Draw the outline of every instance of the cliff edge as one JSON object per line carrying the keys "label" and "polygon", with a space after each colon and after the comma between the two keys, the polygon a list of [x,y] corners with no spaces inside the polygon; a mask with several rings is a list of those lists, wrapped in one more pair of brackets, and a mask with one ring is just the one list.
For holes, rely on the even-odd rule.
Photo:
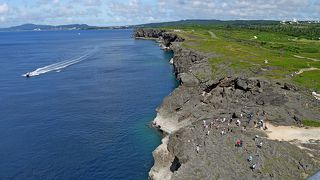
{"label": "cliff edge", "polygon": [[[268,129],[269,124],[273,126],[302,126],[302,119],[320,119],[319,101],[303,91],[290,84],[254,77],[249,77],[238,74],[230,74],[219,76],[213,74],[208,59],[219,55],[211,53],[204,53],[186,48],[182,44],[184,39],[173,33],[157,29],[137,29],[134,33],[134,37],[155,39],[165,47],[173,51],[174,56],[172,61],[177,79],[180,81],[180,85],[169,95],[163,101],[157,109],[157,115],[152,124],[163,132],[162,144],[153,152],[155,163],[149,173],[149,179],[298,179],[305,178],[319,170],[320,164],[320,137],[315,134],[314,139],[283,141],[271,138],[271,134],[279,129],[273,128]],[[301,128],[301,137],[309,133],[307,129]],[[320,129],[313,129],[313,132],[320,134]]]}

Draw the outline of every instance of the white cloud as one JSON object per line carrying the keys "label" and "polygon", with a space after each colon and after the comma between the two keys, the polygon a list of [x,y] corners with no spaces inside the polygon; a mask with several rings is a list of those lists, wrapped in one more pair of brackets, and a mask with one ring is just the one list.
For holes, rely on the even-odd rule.
{"label": "white cloud", "polygon": [[100,6],[102,5],[102,1],[100,0],[71,0],[71,3],[82,4],[80,5],[89,6]]}
{"label": "white cloud", "polygon": [[100,6],[102,4],[101,0],[84,0],[84,4],[86,5],[93,6]]}
{"label": "white cloud", "polygon": [[312,4],[315,2],[320,2],[320,1],[308,0],[267,0],[269,1],[261,0],[223,0],[225,1],[217,0],[186,0],[182,1],[176,0],[158,0],[158,6],[162,11],[167,13],[171,19],[186,19],[190,18],[205,19],[274,19],[278,20],[280,19],[287,18],[296,17],[300,19],[305,19],[308,17],[316,18],[320,19],[320,13]]}
{"label": "white cloud", "polygon": [[37,0],[33,1],[25,0],[14,0],[21,3],[11,3],[10,1],[0,4],[0,15],[6,19],[7,24],[1,23],[1,26],[15,25],[28,22],[46,24],[62,24],[71,22],[76,23],[88,23],[94,25],[119,25],[169,21],[185,19],[220,19],[224,20],[229,19],[274,19],[278,20],[295,18],[300,19],[320,19],[320,0],[224,0],[131,0],[120,0],[116,1],[112,0]]}
{"label": "white cloud", "polygon": [[6,20],[7,19],[3,16],[0,16],[0,22],[5,22]]}
{"label": "white cloud", "polygon": [[5,14],[9,11],[9,7],[7,3],[2,3],[4,4],[0,4],[0,14]]}
{"label": "white cloud", "polygon": [[108,10],[108,15],[107,15],[111,22],[116,23],[121,23],[126,22],[129,24],[133,24],[145,22],[155,22],[161,20],[162,16],[158,11],[157,7],[153,4],[153,7],[151,4],[145,3],[139,0],[129,0],[126,2],[110,2],[106,4],[107,12]]}

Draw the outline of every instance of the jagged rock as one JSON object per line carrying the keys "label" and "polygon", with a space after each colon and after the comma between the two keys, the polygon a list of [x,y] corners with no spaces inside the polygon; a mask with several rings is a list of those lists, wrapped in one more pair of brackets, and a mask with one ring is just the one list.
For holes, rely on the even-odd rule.
{"label": "jagged rock", "polygon": [[205,59],[205,56],[201,54],[194,51],[182,48],[178,43],[172,43],[171,49],[175,52],[173,57],[174,59],[173,64],[176,75],[180,74],[181,73],[188,73],[193,65],[195,65],[194,62],[199,62],[197,63],[203,62],[201,63],[207,63],[207,61],[201,62]]}
{"label": "jagged rock", "polygon": [[162,144],[156,148],[153,152],[153,156],[155,161],[154,165],[150,171],[149,174],[149,179],[158,180],[166,179],[170,179],[172,175],[172,173],[170,170],[171,162],[174,161],[174,157],[172,153],[168,151],[167,145],[168,137],[164,137],[162,140]]}
{"label": "jagged rock", "polygon": [[175,156],[174,160],[171,165],[170,167],[170,171],[173,172],[178,171],[181,166],[181,164],[178,158]]}
{"label": "jagged rock", "polygon": [[166,32],[164,30],[154,29],[144,29],[140,28],[142,29],[138,29],[134,31],[134,35],[133,36],[137,38],[159,38],[162,34],[162,33]]}
{"label": "jagged rock", "polygon": [[183,40],[183,39],[174,34],[170,33],[167,33],[165,32],[160,35],[162,36],[164,45],[168,47],[169,46],[170,46],[172,42],[182,42]]}
{"label": "jagged rock", "polygon": [[185,40],[183,38],[179,37],[175,34],[166,32],[165,30],[155,29],[147,29],[139,28],[141,29],[136,29],[133,36],[136,38],[158,38],[158,41],[162,43],[165,47],[169,47],[170,46],[172,42],[181,42]]}
{"label": "jagged rock", "polygon": [[[173,175],[171,179],[248,179],[304,179],[306,174],[312,174],[316,170],[319,163],[313,161],[311,157],[301,149],[287,142],[281,142],[266,139],[264,134],[251,129],[244,131],[233,125],[233,131],[223,135],[220,134],[220,130],[212,129],[209,136],[205,136],[203,131],[202,122],[200,121],[189,126],[183,128],[170,135],[170,139],[168,145],[168,150],[174,153],[176,157],[180,160],[181,166]],[[241,139],[243,143],[242,147],[234,147],[236,139]],[[257,134],[262,138],[257,141],[253,139]],[[257,144],[262,141],[263,147],[258,149]],[[250,166],[255,163],[258,164],[253,171]],[[251,155],[253,160],[250,162],[246,159]],[[200,147],[199,153],[195,150],[198,144]]]}
{"label": "jagged rock", "polygon": [[236,89],[240,89],[246,91],[248,90],[248,85],[246,81],[242,79],[238,78],[237,78],[235,82],[235,87]]}
{"label": "jagged rock", "polygon": [[182,84],[183,85],[188,87],[192,87],[197,86],[199,85],[199,81],[196,77],[191,74],[187,73],[181,73],[180,75],[179,73],[178,80],[179,78]]}
{"label": "jagged rock", "polygon": [[286,90],[290,90],[288,91],[292,90],[297,91],[298,89],[294,86],[290,84],[286,83],[284,83],[284,86],[282,88]]}
{"label": "jagged rock", "polygon": [[[166,140],[154,154],[155,164],[149,174],[149,179],[298,179],[305,178],[305,175],[311,175],[319,165],[320,159],[316,155],[317,161],[313,160],[305,151],[287,142],[273,141],[263,138],[264,147],[256,150],[257,144],[252,139],[257,133],[261,138],[266,135],[254,129],[254,123],[262,119],[277,125],[291,125],[300,124],[302,119],[320,119],[319,102],[300,91],[293,86],[258,78],[249,78],[241,76],[234,77],[231,72],[229,77],[216,77],[212,79],[212,75],[208,63],[208,55],[182,47],[178,41],[182,40],[172,34],[159,30],[155,31],[141,31],[135,34],[139,36],[155,37],[174,51],[173,64],[176,75],[181,81],[181,85],[165,98],[162,103],[157,109],[157,117],[154,121],[167,135]],[[241,119],[241,124],[246,127],[246,132],[232,124],[233,131],[224,136],[220,134],[221,129],[211,131],[210,136],[206,136],[202,126],[203,120],[209,121],[222,118],[229,120],[233,118]],[[255,171],[250,169],[251,164],[246,159],[250,153],[257,164]],[[240,138],[245,142],[243,148],[235,148],[234,141]],[[196,153],[196,145],[200,145],[200,152]]]}
{"label": "jagged rock", "polygon": [[238,111],[239,112],[235,112],[232,114],[232,118],[241,118],[241,115],[242,113]]}

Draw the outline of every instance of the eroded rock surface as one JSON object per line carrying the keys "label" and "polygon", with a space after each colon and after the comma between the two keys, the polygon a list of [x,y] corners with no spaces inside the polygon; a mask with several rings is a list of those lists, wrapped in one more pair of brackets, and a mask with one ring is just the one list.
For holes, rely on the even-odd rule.
{"label": "eroded rock surface", "polygon": [[[316,151],[307,151],[287,142],[283,142],[267,139],[265,132],[256,128],[257,124],[262,120],[275,125],[301,125],[301,119],[320,119],[320,102],[313,98],[309,93],[302,91],[291,85],[263,79],[237,76],[219,77],[213,77],[208,61],[212,54],[206,54],[183,48],[180,43],[182,39],[172,34],[159,30],[137,30],[135,34],[140,37],[151,37],[158,38],[166,46],[174,51],[173,64],[176,75],[181,83],[170,95],[166,97],[157,109],[157,116],[153,123],[164,132],[166,141],[160,147],[167,149],[160,154],[158,149],[154,151],[155,165],[149,173],[150,179],[295,179],[304,178],[320,169],[320,158]],[[235,141],[240,139],[244,142],[242,147],[235,147]],[[313,143],[311,150],[319,148],[319,143]],[[247,156],[252,156],[253,160],[248,163]],[[257,147],[260,142],[264,143],[261,148]],[[250,168],[253,164],[257,164],[254,170]],[[204,120],[210,127],[203,126]],[[241,125],[236,125],[237,120],[241,122]],[[258,139],[252,140],[258,134]],[[197,154],[197,145],[200,149]]]}
{"label": "eroded rock surface", "polygon": [[[288,142],[271,141],[264,137],[264,133],[251,129],[242,132],[240,127],[233,125],[229,126],[221,124],[219,129],[213,128],[209,128],[211,133],[207,136],[203,130],[201,122],[197,122],[189,126],[183,128],[171,135],[168,147],[170,152],[173,152],[175,156],[179,159],[181,166],[178,171],[174,172],[172,179],[241,179],[245,180],[250,179],[302,179],[316,171],[320,164],[302,150]],[[228,132],[224,135],[221,135],[221,127],[229,128],[233,128],[232,132]],[[235,141],[240,138],[243,142],[242,147],[235,147]],[[201,147],[198,154],[195,149],[198,144]],[[253,171],[250,167],[256,163],[256,167]],[[254,141],[253,137],[258,134],[259,138]],[[251,163],[246,159],[250,156],[252,157]],[[261,148],[257,147],[261,141],[263,144]]]}

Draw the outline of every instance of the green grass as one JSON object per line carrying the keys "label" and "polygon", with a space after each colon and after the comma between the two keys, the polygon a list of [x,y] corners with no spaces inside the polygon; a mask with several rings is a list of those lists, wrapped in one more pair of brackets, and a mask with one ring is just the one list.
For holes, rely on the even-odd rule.
{"label": "green grass", "polygon": [[320,127],[320,121],[312,120],[303,120],[302,122],[304,126],[315,127]]}
{"label": "green grass", "polygon": [[320,70],[314,70],[316,71],[311,71],[305,72],[300,75],[297,76],[293,78],[293,80],[295,83],[305,87],[308,88],[313,91],[320,92],[320,83],[319,79],[320,75]]}
{"label": "green grass", "polygon": [[[188,26],[177,28],[169,28],[170,30],[179,28],[182,32],[177,33],[186,40],[182,45],[187,48],[193,49],[204,52],[219,55],[218,57],[209,59],[209,62],[212,68],[213,74],[238,75],[256,76],[289,81],[301,87],[308,88],[316,91],[320,91],[320,71],[308,71],[298,75],[294,74],[301,69],[313,67],[320,68],[320,53],[320,41],[300,38],[300,36],[294,36],[279,32],[265,32],[243,28],[228,28],[220,26]],[[218,38],[212,38],[209,31],[215,34]],[[305,58],[299,58],[294,56],[300,56]],[[266,59],[269,63],[264,63]],[[232,71],[225,70],[230,68]],[[222,69],[218,67],[227,67]],[[309,59],[312,58],[317,60]]]}

